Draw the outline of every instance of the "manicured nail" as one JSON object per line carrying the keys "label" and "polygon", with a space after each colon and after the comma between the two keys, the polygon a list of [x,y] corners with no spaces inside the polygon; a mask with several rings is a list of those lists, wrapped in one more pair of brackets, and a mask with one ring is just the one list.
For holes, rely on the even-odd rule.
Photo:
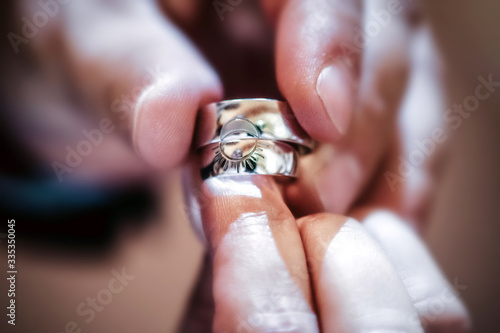
{"label": "manicured nail", "polygon": [[335,65],[331,65],[323,69],[318,77],[316,89],[319,96],[327,112],[337,131],[342,135],[346,133],[349,125],[352,111],[352,82],[347,71]]}

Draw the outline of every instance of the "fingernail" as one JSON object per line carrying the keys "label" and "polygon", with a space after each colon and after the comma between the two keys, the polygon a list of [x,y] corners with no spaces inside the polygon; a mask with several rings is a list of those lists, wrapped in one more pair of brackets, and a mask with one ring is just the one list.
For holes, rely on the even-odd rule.
{"label": "fingernail", "polygon": [[352,82],[347,71],[338,66],[332,65],[323,69],[318,77],[316,89],[319,96],[322,101],[323,105],[336,129],[342,135],[346,133],[350,122],[352,106]]}

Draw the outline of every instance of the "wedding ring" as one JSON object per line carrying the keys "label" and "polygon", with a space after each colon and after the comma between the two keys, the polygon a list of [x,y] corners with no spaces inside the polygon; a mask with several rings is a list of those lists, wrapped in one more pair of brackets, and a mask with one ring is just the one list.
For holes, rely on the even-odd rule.
{"label": "wedding ring", "polygon": [[315,148],[315,142],[309,138],[296,121],[287,103],[275,100],[265,99],[236,99],[207,105],[202,112],[215,112],[217,121],[215,132],[210,140],[201,144],[199,150],[202,165],[201,172],[202,179],[213,177],[255,174],[285,177],[296,177],[298,158],[309,153]]}

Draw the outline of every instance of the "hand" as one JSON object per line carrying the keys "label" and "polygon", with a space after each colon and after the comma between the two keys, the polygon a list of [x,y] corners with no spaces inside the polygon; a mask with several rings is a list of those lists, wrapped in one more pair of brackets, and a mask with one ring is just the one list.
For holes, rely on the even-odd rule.
{"label": "hand", "polygon": [[[439,68],[434,68],[435,60],[427,29],[420,27],[412,37],[409,50],[426,51],[413,54],[411,64],[413,75],[405,95],[407,102],[400,110],[402,120],[398,131],[392,132],[380,171],[375,173],[372,186],[349,214],[356,217],[362,224],[346,217],[324,214],[306,216],[296,221],[289,209],[278,198],[282,193],[273,182],[265,179],[248,179],[240,184],[241,191],[229,180],[208,180],[203,187],[203,207],[204,226],[214,260],[215,331],[269,331],[285,329],[308,332],[317,331],[317,325],[310,315],[316,315],[321,329],[326,332],[337,331],[355,332],[366,330],[381,330],[418,331],[455,332],[466,331],[469,325],[468,315],[457,295],[464,288],[456,278],[453,287],[444,278],[414,230],[423,228],[420,223],[411,224],[393,212],[414,219],[418,218],[422,200],[429,195],[424,179],[429,176],[425,163],[412,176],[397,184],[394,192],[383,175],[388,170],[397,172],[400,155],[416,148],[413,140],[426,138],[435,124],[431,121],[417,123],[425,109],[427,120],[438,117],[442,108],[438,100],[429,98],[437,88]],[[298,201],[310,198],[314,191],[299,193],[315,180],[321,181],[318,163],[322,158],[312,155],[299,180],[302,185],[285,187],[287,199],[295,197]],[[330,148],[323,148],[318,155],[327,154]],[[308,200],[308,205],[316,200]]]}
{"label": "hand", "polygon": [[[18,131],[18,139],[29,147],[45,166],[57,161],[59,167],[54,169],[60,180],[73,179],[102,183],[129,180],[134,177],[142,177],[149,172],[147,165],[167,170],[180,164],[190,149],[197,111],[200,105],[221,99],[222,89],[217,75],[176,27],[165,18],[155,1],[121,1],[107,2],[93,0],[59,5],[56,12],[28,43],[19,45],[19,54],[9,51],[12,57],[4,62],[14,80],[8,84],[11,110],[22,110],[8,115],[8,119]],[[30,18],[39,8],[30,0],[19,4],[21,11],[18,15]],[[95,143],[83,148],[82,141],[89,141],[83,131],[94,133]],[[107,119],[107,133],[99,132],[103,119]],[[132,145],[142,158],[136,158]],[[69,157],[68,149],[76,152]],[[26,59],[37,60],[28,63]]]}
{"label": "hand", "polygon": [[[215,305],[215,316],[213,326],[214,332],[271,332],[282,331],[305,332],[337,332],[392,331],[421,332],[423,327],[433,332],[464,332],[468,326],[467,314],[454,290],[443,277],[415,233],[394,214],[384,210],[368,210],[358,214],[363,224],[342,216],[326,214],[317,214],[296,220],[281,198],[282,192],[270,177],[253,176],[243,179],[238,177],[237,184],[230,178],[211,178],[203,183],[201,209],[205,233],[213,260],[213,294]],[[186,319],[192,326],[198,318],[193,316]],[[206,332],[211,330],[210,320],[203,325]],[[194,306],[207,305],[198,298]],[[191,314],[200,312],[192,308]],[[198,333],[201,327],[195,326]]]}
{"label": "hand", "polygon": [[416,10],[415,2],[382,0],[288,1],[263,1],[270,15],[275,18],[277,27],[276,55],[277,79],[281,91],[293,110],[299,122],[312,137],[322,142],[334,144],[335,148],[333,155],[317,173],[321,181],[313,184],[317,189],[323,206],[330,212],[345,214],[362,193],[373,177],[387,151],[395,129],[394,123],[406,84],[409,62],[409,43],[412,32],[412,15]]}

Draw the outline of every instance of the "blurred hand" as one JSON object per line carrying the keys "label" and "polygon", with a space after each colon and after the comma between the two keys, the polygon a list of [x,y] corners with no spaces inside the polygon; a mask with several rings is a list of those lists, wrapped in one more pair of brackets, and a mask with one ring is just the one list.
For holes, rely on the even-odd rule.
{"label": "blurred hand", "polygon": [[[217,75],[176,27],[162,13],[154,0],[137,2],[128,0],[109,2],[93,0],[60,5],[57,13],[29,44],[19,46],[34,52],[36,73],[20,70],[22,83],[29,77],[34,83],[12,92],[16,103],[23,104],[23,112],[11,116],[21,123],[21,135],[43,161],[63,163],[68,169],[58,169],[61,178],[88,178],[103,182],[145,174],[148,170],[142,163],[165,170],[180,164],[190,149],[198,106],[222,98],[222,88]],[[299,122],[312,137],[335,146],[335,153],[319,172],[321,181],[311,184],[318,192],[322,204],[328,211],[345,214],[365,188],[388,149],[388,143],[394,131],[394,120],[405,86],[408,63],[409,7],[406,2],[384,0],[370,1],[262,1],[267,13],[276,21],[276,76],[281,92],[290,104]],[[87,138],[81,131],[91,132],[99,127],[104,118],[112,118],[113,131],[86,156],[79,156],[77,163],[67,163],[71,158],[69,150],[78,152],[78,145]],[[172,16],[181,21],[189,21],[200,6],[200,1],[169,1],[164,2]],[[39,8],[33,1],[20,2],[21,12],[28,17]],[[129,148],[133,144],[142,159],[137,159]],[[31,95],[27,102],[22,96]]]}
{"label": "blurred hand", "polygon": [[335,144],[335,152],[323,169],[319,171],[321,181],[314,184],[324,206],[328,211],[345,214],[365,188],[388,150],[389,140],[394,133],[396,112],[406,85],[409,62],[408,42],[411,31],[409,16],[415,6],[407,1],[375,0],[355,0],[309,1],[285,0],[281,1],[263,1],[269,13],[277,22],[276,63],[278,84],[285,98],[290,104],[299,122],[312,137],[322,142]]}
{"label": "blurred hand", "polygon": [[[19,81],[11,84],[12,109],[23,111],[10,115],[21,139],[25,140],[36,155],[48,164],[55,161],[66,166],[61,173],[62,179],[81,178],[102,183],[146,174],[148,168],[136,158],[131,146],[135,147],[142,160],[148,165],[165,170],[179,165],[188,153],[191,143],[197,111],[200,105],[219,100],[223,93],[217,75],[176,27],[166,19],[155,1],[102,1],[92,0],[83,2],[75,1],[59,6],[56,13],[27,45],[18,45],[21,51],[10,70]],[[36,2],[24,1],[19,3],[21,15],[28,17],[40,10]],[[81,132],[94,133],[95,143],[89,149],[80,143],[89,138]],[[109,131],[103,133],[104,139],[94,132],[101,129],[103,118]],[[32,55],[33,61],[27,66],[23,61],[26,54]],[[69,149],[78,153],[79,158],[73,155],[68,158]]]}

